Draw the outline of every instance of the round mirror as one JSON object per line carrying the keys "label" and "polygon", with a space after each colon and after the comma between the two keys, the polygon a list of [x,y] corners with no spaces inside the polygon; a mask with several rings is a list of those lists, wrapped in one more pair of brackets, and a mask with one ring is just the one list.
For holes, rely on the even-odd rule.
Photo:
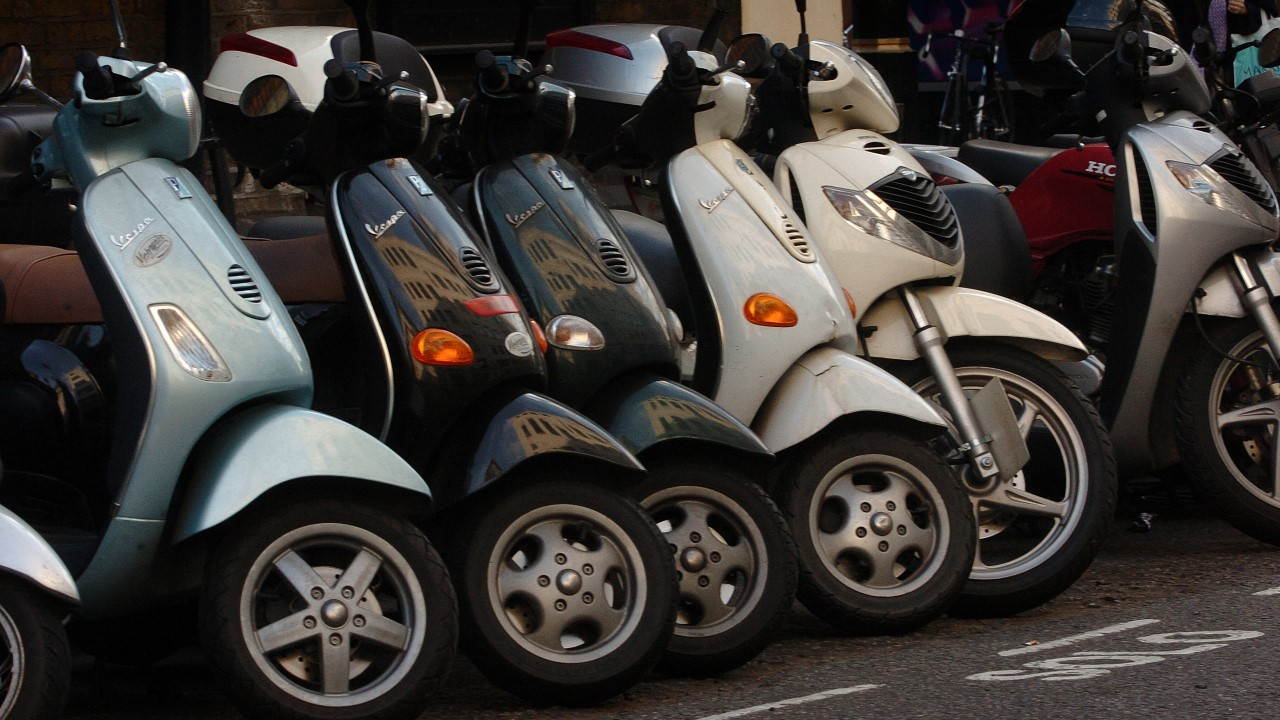
{"label": "round mirror", "polygon": [[246,116],[255,118],[268,116],[280,112],[294,100],[293,92],[286,80],[278,75],[267,75],[255,79],[248,84],[243,91],[240,100],[240,109]]}
{"label": "round mirror", "polygon": [[31,67],[30,58],[25,47],[18,43],[9,43],[0,48],[0,100],[8,99],[22,84],[24,80],[29,79]]}
{"label": "round mirror", "polygon": [[735,72],[746,77],[765,77],[771,68],[773,60],[770,51],[770,41],[764,35],[757,33],[750,33],[739,36],[727,48],[726,59],[727,63],[743,62],[744,66]]}
{"label": "round mirror", "polygon": [[1260,42],[1258,52],[1258,57],[1259,65],[1266,67],[1275,67],[1280,64],[1280,28],[1276,28],[1269,31]]}
{"label": "round mirror", "polygon": [[1071,58],[1071,44],[1070,37],[1065,29],[1059,29],[1042,35],[1032,46],[1029,57],[1033,62],[1043,62],[1058,57]]}

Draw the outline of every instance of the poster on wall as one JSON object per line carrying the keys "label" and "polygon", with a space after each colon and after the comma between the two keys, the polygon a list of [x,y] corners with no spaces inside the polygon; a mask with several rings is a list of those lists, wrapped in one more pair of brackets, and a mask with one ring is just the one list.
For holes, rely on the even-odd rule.
{"label": "poster on wall", "polygon": [[[909,42],[919,57],[919,80],[924,83],[945,81],[961,41],[954,36],[957,30],[963,32],[965,37],[980,40],[987,40],[1002,26],[1006,18],[1022,4],[1023,0],[908,0]],[[1000,57],[1000,73],[1007,77],[1006,61]],[[979,68],[968,68],[971,75],[976,79]],[[928,44],[927,56],[923,51]]]}

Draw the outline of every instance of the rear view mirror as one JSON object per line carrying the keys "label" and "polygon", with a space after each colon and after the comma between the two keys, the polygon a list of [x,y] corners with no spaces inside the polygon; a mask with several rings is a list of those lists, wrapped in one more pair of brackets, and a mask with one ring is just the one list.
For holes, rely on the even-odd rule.
{"label": "rear view mirror", "polygon": [[285,79],[277,75],[266,75],[253,80],[243,90],[239,104],[241,112],[248,117],[258,118],[276,114],[282,111],[292,102],[296,101],[296,97]]}
{"label": "rear view mirror", "polygon": [[1043,62],[1057,58],[1071,59],[1071,38],[1065,29],[1059,29],[1042,35],[1034,44],[1030,52],[1030,59],[1035,62]]}
{"label": "rear view mirror", "polygon": [[1275,67],[1280,64],[1280,28],[1276,28],[1269,31],[1259,43],[1258,54],[1259,65],[1266,67]]}
{"label": "rear view mirror", "polygon": [[744,66],[736,71],[740,76],[760,78],[767,76],[772,67],[773,59],[770,53],[770,41],[764,35],[757,33],[749,33],[738,37],[729,45],[726,55],[726,60],[730,65],[742,60]]}
{"label": "rear view mirror", "polygon": [[0,48],[0,101],[6,100],[17,91],[30,76],[31,68],[30,58],[25,47],[18,43],[9,43]]}

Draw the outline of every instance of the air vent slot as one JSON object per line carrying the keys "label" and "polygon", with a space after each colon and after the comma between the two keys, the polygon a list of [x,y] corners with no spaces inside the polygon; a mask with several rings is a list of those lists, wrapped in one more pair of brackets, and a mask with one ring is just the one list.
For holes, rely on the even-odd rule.
{"label": "air vent slot", "polygon": [[806,221],[804,209],[803,200],[793,174],[789,176],[789,184],[791,204],[794,212],[802,223]]}
{"label": "air vent slot", "polygon": [[596,240],[596,250],[605,267],[615,280],[632,280],[633,276],[631,265],[628,258],[616,241],[606,238]]}
{"label": "air vent slot", "polygon": [[1152,184],[1146,164],[1141,158],[1135,155],[1134,160],[1141,220],[1152,236],[1158,235],[1157,211]]}
{"label": "air vent slot", "polygon": [[1211,133],[1214,127],[1209,123],[1203,120],[1196,120],[1192,122],[1192,128],[1199,131],[1207,133]]}
{"label": "air vent slot", "polygon": [[228,282],[235,293],[249,302],[258,303],[262,301],[261,290],[245,268],[238,265],[232,265],[228,270]]}
{"label": "air vent slot", "polygon": [[865,144],[862,148],[866,151],[880,155],[889,155],[891,152],[891,148],[882,142],[876,141],[872,141]]}
{"label": "air vent slot", "polygon": [[476,249],[469,247],[463,247],[459,252],[458,257],[464,269],[473,282],[486,289],[495,287],[494,275],[487,261]]}
{"label": "air vent slot", "polygon": [[883,201],[904,217],[918,226],[927,234],[948,248],[954,249],[959,245],[960,228],[952,205],[938,190],[934,182],[925,175],[911,171],[903,172],[903,168],[871,188]]}
{"label": "air vent slot", "polygon": [[1231,184],[1246,195],[1262,208],[1273,214],[1276,210],[1276,201],[1274,195],[1259,175],[1255,167],[1241,155],[1227,154],[1210,162],[1209,166]]}
{"label": "air vent slot", "polygon": [[812,259],[813,253],[805,234],[791,221],[787,217],[782,218],[783,229],[789,244],[795,249],[796,253],[806,259]]}

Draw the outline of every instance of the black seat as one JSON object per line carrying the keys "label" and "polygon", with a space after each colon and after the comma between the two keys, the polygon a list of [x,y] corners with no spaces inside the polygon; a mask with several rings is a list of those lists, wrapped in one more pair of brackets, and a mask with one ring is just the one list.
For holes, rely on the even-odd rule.
{"label": "black seat", "polygon": [[991,181],[994,185],[1018,185],[1032,172],[1052,157],[1061,152],[1062,148],[1051,148],[1016,144],[984,139],[979,139],[965,142],[960,147],[957,159]]}
{"label": "black seat", "polygon": [[940,188],[955,209],[963,231],[966,259],[961,286],[995,293],[1021,302],[1029,295],[1032,283],[1032,265],[1028,242],[1017,215],[1007,197],[995,187],[977,184],[948,185]]}

